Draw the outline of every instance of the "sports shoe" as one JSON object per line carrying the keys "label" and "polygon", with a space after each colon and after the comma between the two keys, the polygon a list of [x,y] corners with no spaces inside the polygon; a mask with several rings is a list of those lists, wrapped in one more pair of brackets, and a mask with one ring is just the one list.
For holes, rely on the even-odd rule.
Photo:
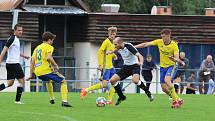
{"label": "sports shoe", "polygon": [[84,98],[87,94],[87,90],[86,92],[85,88],[82,88],[80,96],[81,99],[85,99]]}
{"label": "sports shoe", "polygon": [[154,97],[151,93],[150,91],[146,93],[147,97],[149,98],[150,102],[154,101]]}
{"label": "sports shoe", "polygon": [[125,96],[122,98],[119,97],[115,105],[116,105],[116,106],[120,104],[121,102],[126,100],[126,96]]}
{"label": "sports shoe", "polygon": [[183,105],[184,101],[183,99],[179,99],[178,102],[179,106],[181,107]]}
{"label": "sports shoe", "polygon": [[20,105],[25,104],[20,101],[16,101],[13,103]]}
{"label": "sports shoe", "polygon": [[113,103],[113,102],[109,100],[110,101],[106,101],[107,106],[108,105],[112,105]]}
{"label": "sports shoe", "polygon": [[172,104],[171,108],[180,108],[180,106],[177,100],[176,100],[172,102]]}
{"label": "sports shoe", "polygon": [[50,104],[55,104],[55,100],[50,100]]}
{"label": "sports shoe", "polygon": [[67,102],[62,102],[61,106],[62,104],[62,107],[73,107]]}

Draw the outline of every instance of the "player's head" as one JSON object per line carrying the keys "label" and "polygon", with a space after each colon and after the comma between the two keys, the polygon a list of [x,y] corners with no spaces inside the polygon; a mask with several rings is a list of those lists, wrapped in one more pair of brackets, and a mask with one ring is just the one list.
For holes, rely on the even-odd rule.
{"label": "player's head", "polygon": [[14,35],[18,37],[21,37],[23,32],[23,28],[20,24],[16,24],[14,27]]}
{"label": "player's head", "polygon": [[147,62],[151,62],[152,58],[151,54],[148,54],[146,58]]}
{"label": "player's head", "polygon": [[179,59],[184,59],[185,57],[185,52],[180,52],[179,57],[181,58]]}
{"label": "player's head", "polygon": [[123,44],[124,42],[122,38],[118,37],[116,37],[113,41],[114,46],[115,44],[115,48],[119,49],[123,48]]}
{"label": "player's head", "polygon": [[161,32],[161,36],[164,42],[172,40],[171,39],[171,30],[169,29],[163,29]]}
{"label": "player's head", "polygon": [[49,43],[50,45],[54,43],[53,42],[56,37],[56,35],[50,32],[44,32],[42,36],[42,41]]}
{"label": "player's head", "polygon": [[112,27],[114,26],[108,28],[108,37],[111,41],[115,39],[117,32],[117,27]]}

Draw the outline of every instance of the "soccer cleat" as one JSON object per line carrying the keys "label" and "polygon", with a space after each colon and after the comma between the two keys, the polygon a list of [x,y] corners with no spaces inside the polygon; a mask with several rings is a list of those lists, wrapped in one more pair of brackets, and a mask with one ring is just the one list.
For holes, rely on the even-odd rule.
{"label": "soccer cleat", "polygon": [[87,94],[87,90],[86,92],[85,88],[82,88],[80,96],[81,99],[85,99],[84,98]]}
{"label": "soccer cleat", "polygon": [[179,99],[178,102],[179,106],[181,107],[183,105],[184,101],[183,99]]}
{"label": "soccer cleat", "polygon": [[13,103],[20,105],[25,104],[20,101],[16,101]]}
{"label": "soccer cleat", "polygon": [[55,104],[55,100],[50,100],[50,104]]}
{"label": "soccer cleat", "polygon": [[172,104],[171,108],[180,108],[180,106],[177,100],[176,100],[172,102]]}
{"label": "soccer cleat", "polygon": [[114,103],[111,101],[106,101],[107,106],[108,105],[112,105]]}
{"label": "soccer cleat", "polygon": [[62,107],[73,107],[67,102],[62,102],[61,106],[62,104]]}
{"label": "soccer cleat", "polygon": [[126,100],[126,96],[125,96],[122,98],[119,97],[115,105],[116,105],[116,106],[120,104],[121,102]]}
{"label": "soccer cleat", "polygon": [[149,98],[150,102],[154,101],[154,97],[151,93],[150,91],[146,93],[147,97]]}

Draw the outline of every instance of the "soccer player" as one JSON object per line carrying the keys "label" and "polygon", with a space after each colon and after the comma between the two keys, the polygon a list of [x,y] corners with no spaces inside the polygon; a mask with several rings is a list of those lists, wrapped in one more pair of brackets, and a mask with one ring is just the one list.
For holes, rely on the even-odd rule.
{"label": "soccer player", "polygon": [[137,48],[142,48],[150,46],[157,46],[159,50],[160,56],[160,81],[162,89],[166,94],[173,98],[172,108],[176,108],[181,107],[182,103],[183,105],[183,100],[176,94],[172,80],[174,79],[173,75],[175,75],[176,71],[175,73],[176,62],[183,63],[179,58],[179,51],[178,46],[176,42],[171,40],[171,30],[169,29],[163,29],[161,32],[161,38],[163,39],[157,39],[153,41],[149,42],[142,43],[138,45],[134,46]]}
{"label": "soccer player", "polygon": [[[98,51],[97,56],[98,54],[98,61],[99,67],[97,68],[101,71],[103,71],[102,82],[91,86],[87,88],[83,88],[80,95],[81,99],[82,99],[86,96],[89,91],[95,90],[103,88],[106,88],[108,84],[110,78],[115,74],[115,70],[113,66],[113,59],[117,57],[116,56],[114,53],[106,55],[107,50],[108,51],[112,51],[116,48],[115,47],[113,43],[113,39],[114,40],[117,33],[117,28],[115,27],[109,27],[108,30],[108,38],[104,40]],[[114,88],[111,86],[109,91],[108,98],[106,103],[108,104],[112,104],[112,99],[115,92]]]}
{"label": "soccer player", "polygon": [[29,57],[24,55],[20,53],[20,42],[19,38],[21,37],[23,32],[23,28],[20,24],[16,24],[14,27],[14,31],[13,35],[10,36],[6,43],[6,44],[3,49],[0,56],[0,64],[1,64],[4,57],[7,52],[6,66],[7,74],[7,82],[0,85],[0,91],[13,85],[14,84],[14,80],[17,79],[19,83],[19,84],[17,87],[16,97],[15,102],[17,104],[25,104],[20,101],[22,95],[23,89],[25,83],[24,78],[24,73],[20,64],[20,56],[26,59],[29,59]]}
{"label": "soccer player", "polygon": [[[143,57],[131,43],[125,43],[123,39],[119,37],[116,37],[113,42],[116,48],[115,52],[116,51],[118,51],[121,55],[124,61],[124,64],[122,68],[115,74],[111,77],[110,81],[111,83],[114,87],[119,97],[115,105],[119,105],[122,101],[126,100],[126,96],[124,95],[118,82],[119,80],[123,80],[132,75],[132,82],[133,82],[139,86],[142,90],[144,90],[151,102],[152,100],[153,102],[154,98],[151,94],[151,93],[148,89],[140,79],[140,72],[143,62]],[[114,53],[112,52],[108,52],[107,54]]]}
{"label": "soccer player", "polygon": [[59,73],[58,70],[59,69],[57,64],[53,58],[52,54],[54,49],[54,48],[52,45],[56,35],[50,32],[44,32],[42,36],[42,39],[43,43],[37,46],[33,52],[31,61],[30,70],[30,74],[29,78],[26,79],[29,80],[32,78],[32,74],[34,73],[41,80],[46,82],[46,86],[50,96],[50,103],[53,104],[55,103],[55,98],[53,92],[52,80],[58,83],[60,83],[60,89],[62,101],[62,106],[65,107],[70,107],[72,106],[68,103],[67,96],[68,94],[67,83],[64,76]]}

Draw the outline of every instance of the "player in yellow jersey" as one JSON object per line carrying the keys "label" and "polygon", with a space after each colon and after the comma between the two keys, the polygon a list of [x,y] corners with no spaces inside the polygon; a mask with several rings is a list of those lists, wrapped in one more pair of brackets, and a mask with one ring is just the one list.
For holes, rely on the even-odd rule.
{"label": "player in yellow jersey", "polygon": [[53,60],[52,54],[54,50],[54,48],[52,45],[56,35],[50,32],[44,32],[42,36],[43,43],[37,46],[33,52],[32,57],[30,68],[30,74],[29,78],[26,79],[29,80],[32,78],[32,74],[34,73],[39,79],[46,82],[46,86],[50,96],[50,103],[53,104],[55,103],[55,98],[53,92],[52,80],[53,81],[59,83],[60,83],[61,87],[60,92],[61,92],[62,104],[63,107],[70,107],[72,106],[68,103],[67,96],[68,94],[67,83],[64,76],[61,75],[58,71],[58,66],[54,59]]}
{"label": "player in yellow jersey", "polygon": [[[106,88],[108,84],[110,78],[115,74],[115,70],[113,66],[113,59],[117,57],[116,56],[115,54],[110,54],[106,55],[107,50],[108,51],[112,51],[116,48],[115,47],[113,43],[113,39],[114,40],[117,33],[117,28],[115,27],[109,27],[108,30],[108,38],[104,40],[98,51],[98,61],[99,65],[98,69],[102,71],[104,69],[102,81],[102,83],[99,83],[94,85],[87,88],[83,88],[81,92],[81,99],[82,99],[86,96],[89,91],[95,90],[103,88]],[[108,96],[107,103],[108,104],[112,104],[112,98],[115,92],[115,90],[111,85],[110,88]]]}
{"label": "player in yellow jersey", "polygon": [[178,46],[176,42],[171,40],[171,30],[169,29],[163,29],[161,32],[161,39],[157,39],[153,41],[149,42],[142,43],[135,46],[137,48],[142,48],[150,46],[157,46],[159,50],[160,56],[160,81],[162,89],[166,94],[173,98],[172,108],[179,108],[183,104],[183,100],[176,94],[172,81],[174,78],[175,74],[177,70],[175,69],[176,67],[176,62],[182,63],[180,59],[179,58],[179,51]]}

